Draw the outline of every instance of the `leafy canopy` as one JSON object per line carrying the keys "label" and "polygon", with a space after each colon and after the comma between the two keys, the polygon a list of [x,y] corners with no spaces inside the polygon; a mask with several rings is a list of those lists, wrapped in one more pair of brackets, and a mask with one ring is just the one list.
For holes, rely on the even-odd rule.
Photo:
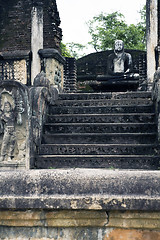
{"label": "leafy canopy", "polygon": [[65,45],[62,41],[60,45],[61,51],[62,56],[67,57],[72,57],[72,56],[66,45],[66,43]]}
{"label": "leafy canopy", "polygon": [[102,13],[97,16],[94,16],[92,20],[91,20],[87,23],[92,40],[88,43],[97,51],[101,51],[109,49],[112,49],[114,41],[117,39],[123,40],[124,42],[125,48],[134,49],[144,50],[145,48],[145,35],[146,29],[145,18],[146,14],[145,7],[140,11],[141,17],[141,21],[135,25],[136,24],[132,24],[128,25],[125,21],[124,15],[119,12],[114,12],[110,14]]}
{"label": "leafy canopy", "polygon": [[137,24],[131,24],[129,25],[126,23],[124,15],[117,11],[110,14],[105,13],[101,13],[97,16],[94,16],[92,20],[88,21],[87,26],[88,24],[88,30],[91,36],[92,40],[87,44],[85,46],[79,43],[72,42],[67,44],[61,43],[62,55],[68,57],[73,57],[78,58],[84,56],[84,50],[87,49],[88,44],[92,46],[96,51],[102,51],[114,48],[113,47],[115,39],[123,40],[125,47],[126,48],[130,49],[145,50],[146,40],[146,6],[144,6],[139,12],[141,19]]}

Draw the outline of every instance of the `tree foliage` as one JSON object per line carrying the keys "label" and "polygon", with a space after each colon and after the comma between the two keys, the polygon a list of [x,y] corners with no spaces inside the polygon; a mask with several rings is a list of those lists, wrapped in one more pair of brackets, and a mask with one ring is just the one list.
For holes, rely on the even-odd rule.
{"label": "tree foliage", "polygon": [[128,25],[125,20],[124,15],[119,12],[114,12],[110,14],[108,14],[102,13],[97,16],[93,17],[93,19],[88,22],[89,33],[90,33],[92,40],[92,41],[88,43],[93,46],[96,51],[100,51],[110,49],[112,49],[114,41],[117,39],[123,40],[125,45],[125,48],[134,49],[144,50],[145,48],[145,34],[146,30],[145,18],[146,14],[145,7],[140,11],[141,17],[141,21],[135,25],[136,24],[132,24]]}
{"label": "tree foliage", "polygon": [[67,57],[72,57],[72,56],[69,50],[66,45],[66,43],[65,45],[62,41],[60,45],[61,51],[62,56]]}
{"label": "tree foliage", "polygon": [[114,41],[118,39],[123,40],[125,47],[126,48],[130,49],[145,50],[146,40],[146,6],[144,6],[139,12],[141,19],[137,24],[131,24],[129,25],[126,23],[124,15],[117,11],[110,14],[105,13],[101,13],[97,16],[94,16],[92,20],[87,23],[90,35],[92,39],[89,43],[85,45],[78,43],[71,42],[66,44],[62,43],[61,44],[62,55],[66,57],[72,57],[79,58],[85,55],[85,49],[90,45],[97,51],[103,51],[109,49],[113,49]]}
{"label": "tree foliage", "polygon": [[69,42],[71,43],[68,43],[66,44],[72,56],[77,59],[78,58],[83,56],[84,54],[82,52],[85,48],[86,46],[83,45],[79,43]]}
{"label": "tree foliage", "polygon": [[70,43],[64,44],[62,41],[60,46],[61,48],[61,52],[62,56],[67,57],[73,57],[77,59],[83,56],[84,54],[85,53],[80,53],[87,47],[81,44],[72,42]]}

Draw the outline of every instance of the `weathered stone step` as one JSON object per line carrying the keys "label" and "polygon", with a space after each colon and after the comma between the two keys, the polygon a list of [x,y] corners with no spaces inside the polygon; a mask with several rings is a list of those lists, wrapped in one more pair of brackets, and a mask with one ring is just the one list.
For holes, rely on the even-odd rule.
{"label": "weathered stone step", "polygon": [[87,155],[72,155],[74,156],[68,155],[58,155],[60,156],[54,155],[41,155],[36,157],[36,161],[35,164],[36,168],[42,169],[61,168],[108,168],[113,170],[114,168],[123,169],[138,169],[159,170],[160,164],[159,157],[155,156],[141,155],[109,155],[111,156],[105,155],[98,155],[100,156],[91,155],[85,156]]}
{"label": "weathered stone step", "polygon": [[59,95],[59,99],[66,100],[82,100],[99,99],[119,99],[130,98],[128,99],[135,98],[151,98],[151,92],[145,92],[141,91],[139,92],[117,92],[99,93],[79,93],[61,94]]}
{"label": "weathered stone step", "polygon": [[153,155],[157,153],[157,147],[153,144],[42,144],[39,150],[39,154],[42,155],[137,155]]}
{"label": "weathered stone step", "polygon": [[44,134],[43,137],[42,143],[45,144],[69,144],[73,143],[80,144],[94,143],[98,143],[103,144],[101,143],[111,144],[116,143],[114,144],[121,143],[140,144],[148,143],[152,143],[156,142],[157,138],[156,139],[157,133],[124,133],[126,134],[118,133],[107,133],[109,134],[101,133],[97,134],[93,133],[87,133],[79,134],[71,133],[67,134],[61,133],[63,134]]}
{"label": "weathered stone step", "polygon": [[145,122],[150,123],[155,121],[155,114],[153,113],[132,113],[128,114],[126,113],[120,114],[92,114],[88,115],[82,114],[73,114],[55,115],[48,115],[48,117],[47,122],[58,123],[72,123],[76,122],[77,123],[95,123],[93,122],[100,123],[136,123]]}
{"label": "weathered stone step", "polygon": [[136,132],[141,133],[156,132],[157,126],[156,128],[156,124],[152,123],[59,123],[61,124],[55,123],[46,123],[44,129],[45,133],[91,133],[138,133]]}
{"label": "weathered stone step", "polygon": [[101,107],[92,107],[94,106],[88,107],[60,107],[50,106],[49,111],[49,113],[50,115],[55,114],[95,114],[93,113],[97,114],[114,113],[153,113],[154,111],[154,105],[152,104],[145,106],[147,105],[131,106],[115,106],[105,107],[107,106]]}
{"label": "weathered stone step", "polygon": [[62,106],[64,107],[69,106],[73,107],[77,106],[99,106],[97,107],[106,106],[121,106],[126,105],[124,106],[137,105],[135,106],[142,105],[150,105],[152,104],[152,100],[148,99],[142,99],[136,98],[138,99],[120,99],[102,100],[98,100],[100,99],[94,100],[64,100],[66,101],[62,100],[57,101],[56,105],[58,106]]}

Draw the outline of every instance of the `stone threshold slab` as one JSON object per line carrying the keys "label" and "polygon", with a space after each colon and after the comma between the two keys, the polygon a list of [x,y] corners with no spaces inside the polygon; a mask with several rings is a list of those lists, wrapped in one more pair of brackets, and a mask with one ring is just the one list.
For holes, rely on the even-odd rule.
{"label": "stone threshold slab", "polygon": [[160,211],[160,171],[142,171],[120,170],[90,169],[58,169],[54,170],[48,170],[8,171],[0,171],[0,209],[49,209],[87,210],[129,210],[156,211]]}

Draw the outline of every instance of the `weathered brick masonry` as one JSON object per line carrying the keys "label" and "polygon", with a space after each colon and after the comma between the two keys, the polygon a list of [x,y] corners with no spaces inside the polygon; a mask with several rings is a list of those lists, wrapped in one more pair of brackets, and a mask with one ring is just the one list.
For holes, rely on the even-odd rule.
{"label": "weathered brick masonry", "polygon": [[44,14],[44,48],[54,48],[59,50],[59,46],[62,36],[62,32],[60,28],[59,29],[60,21],[59,14],[57,9],[56,0],[31,1],[33,0],[10,0],[6,1],[0,0],[0,51],[28,50],[32,49],[31,48],[31,11],[33,6],[42,6]]}
{"label": "weathered brick masonry", "polygon": [[158,1],[158,44],[160,47],[160,1]]}

